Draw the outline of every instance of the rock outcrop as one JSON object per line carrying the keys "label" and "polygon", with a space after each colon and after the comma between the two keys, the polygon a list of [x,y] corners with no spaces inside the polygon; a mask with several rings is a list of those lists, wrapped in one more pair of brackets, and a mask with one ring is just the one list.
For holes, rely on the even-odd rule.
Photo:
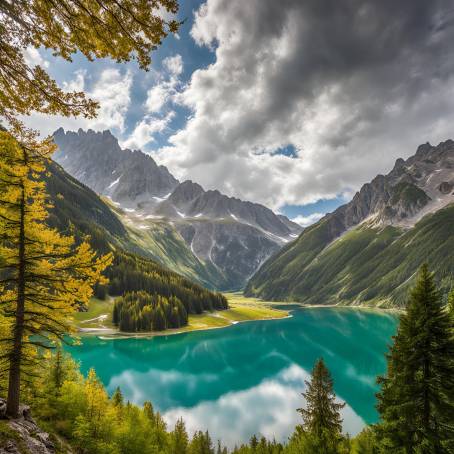
{"label": "rock outcrop", "polygon": [[[0,397],[0,413],[2,428],[2,437],[0,443],[0,454],[56,454],[55,446],[48,433],[41,430],[34,420],[31,415],[30,407],[22,404],[19,411],[20,417],[16,419],[5,419],[6,405],[6,401]],[[66,452],[71,453],[68,449]]]}
{"label": "rock outcrop", "polygon": [[132,205],[141,200],[146,200],[154,196],[163,196],[172,192],[178,184],[178,180],[174,178],[164,166],[158,166],[151,157],[139,151],[122,150],[117,140],[109,131],[99,132],[78,130],[78,132],[65,131],[61,128],[54,133],[54,139],[59,148],[54,158],[67,172],[99,194],[110,196],[114,199],[127,205]]}
{"label": "rock outcrop", "polygon": [[406,160],[399,158],[391,172],[386,175],[378,175],[369,183],[364,184],[350,202],[340,207],[332,213],[326,215],[321,221],[327,221],[330,225],[330,240],[334,239],[344,232],[368,219],[376,225],[393,225],[405,227],[411,227],[426,214],[433,212],[450,203],[454,202],[454,198],[451,190],[454,186],[454,141],[448,140],[434,147],[428,143],[419,146],[415,154]]}

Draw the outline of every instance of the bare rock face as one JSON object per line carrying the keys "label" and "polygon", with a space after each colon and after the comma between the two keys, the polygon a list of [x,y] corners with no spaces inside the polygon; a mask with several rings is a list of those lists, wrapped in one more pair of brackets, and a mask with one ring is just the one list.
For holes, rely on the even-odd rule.
{"label": "bare rock face", "polygon": [[[20,417],[16,419],[4,420],[8,427],[10,435],[4,434],[5,441],[0,446],[0,454],[55,454],[55,447],[48,433],[41,430],[31,416],[30,406],[21,405],[19,411]],[[0,398],[0,414],[4,419],[6,410],[6,400]]]}
{"label": "bare rock face", "polygon": [[439,186],[439,191],[443,194],[448,194],[453,191],[454,186],[452,183],[446,182],[442,182]]}
{"label": "bare rock face", "polygon": [[66,131],[61,128],[54,133],[54,140],[59,148],[54,158],[67,172],[99,194],[109,196],[116,200],[126,203],[135,203],[140,197],[145,200],[154,196],[162,196],[171,192],[179,183],[165,167],[157,165],[151,157],[139,151],[124,150],[119,146],[118,141],[109,131],[97,132],[91,130],[85,131],[80,129],[76,132]]}
{"label": "bare rock face", "polygon": [[435,147],[428,143],[419,146],[415,154],[406,160],[398,158],[392,171],[386,175],[378,175],[369,183],[363,185],[350,202],[340,207],[332,213],[326,215],[321,221],[327,222],[329,227],[329,234],[326,240],[327,244],[342,234],[347,230],[365,221],[369,221],[377,226],[394,225],[405,227],[411,227],[424,216],[454,202],[454,194],[452,190],[454,186],[454,140],[448,140]]}

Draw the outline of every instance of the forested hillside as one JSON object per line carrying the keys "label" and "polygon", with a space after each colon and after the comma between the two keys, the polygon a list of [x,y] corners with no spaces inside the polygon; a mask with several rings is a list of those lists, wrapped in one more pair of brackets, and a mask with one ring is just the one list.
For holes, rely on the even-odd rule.
{"label": "forested hillside", "polygon": [[407,230],[393,226],[388,226],[381,228],[364,224],[346,233],[326,248],[323,240],[328,223],[322,222],[307,229],[301,237],[278,256],[264,265],[259,274],[251,280],[246,290],[247,294],[258,295],[271,300],[295,300],[310,304],[378,304],[388,306],[402,306],[409,288],[414,283],[415,272],[422,263],[428,262],[435,271],[443,292],[447,294],[451,287],[454,273],[454,264],[448,252],[454,250],[454,204],[422,219],[413,229]]}
{"label": "forested hillside", "polygon": [[[187,314],[201,313],[205,310],[220,310],[228,308],[227,300],[221,294],[212,292],[182,276],[165,268],[147,256],[147,251],[132,241],[122,223],[106,204],[90,189],[69,175],[57,164],[53,162],[49,165],[46,185],[53,207],[50,213],[49,224],[64,232],[73,232],[80,239],[88,234],[92,246],[99,252],[113,252],[114,256],[112,264],[104,273],[109,280],[108,285],[96,285],[95,295],[102,299],[109,295],[116,297],[128,293],[127,301],[131,302],[131,295],[138,295],[130,292],[145,292],[148,299],[155,301],[158,297],[164,310],[169,303],[174,308],[176,300],[181,304],[186,314],[178,317],[178,323],[175,322],[171,311],[162,310],[164,322],[155,326],[174,327],[187,324]],[[128,307],[130,311],[129,319],[135,319],[133,307],[136,303],[141,304],[138,300],[133,304],[123,305],[123,314]],[[126,322],[119,324],[121,328],[126,327]],[[144,329],[136,326],[132,331]],[[148,329],[152,325],[146,324]]]}
{"label": "forested hillside", "polygon": [[127,231],[119,219],[109,208],[94,192],[64,171],[59,165],[52,161],[48,167],[48,172],[45,179],[46,183],[46,188],[53,206],[48,220],[49,224],[61,231],[69,231],[73,227],[77,236],[90,235],[91,243],[98,249],[107,250],[112,245],[127,241]]}

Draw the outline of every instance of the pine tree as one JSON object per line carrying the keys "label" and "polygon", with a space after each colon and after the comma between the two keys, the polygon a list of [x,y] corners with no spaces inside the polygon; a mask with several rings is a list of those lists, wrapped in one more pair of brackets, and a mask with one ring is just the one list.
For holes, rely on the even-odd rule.
{"label": "pine tree", "polygon": [[65,334],[72,331],[71,315],[76,311],[80,304],[87,303],[92,293],[92,287],[102,278],[101,273],[111,260],[110,255],[97,258],[86,240],[75,247],[73,236],[61,236],[57,231],[48,227],[45,223],[50,206],[46,200],[45,184],[39,180],[54,148],[51,142],[37,142],[32,134],[28,134],[21,144],[6,132],[0,132],[0,254],[2,258],[0,280],[0,309],[7,324],[6,333],[0,340],[1,353],[0,358],[2,368],[8,371],[8,390],[7,415],[14,417],[18,415],[21,381],[37,362],[36,348],[50,348],[53,341],[62,339]]}
{"label": "pine tree", "polygon": [[189,446],[189,454],[214,454],[214,451],[211,438],[208,432],[197,431],[194,435],[192,440]]}
{"label": "pine tree", "polygon": [[378,396],[378,409],[381,415],[382,423],[379,427],[379,432],[388,450],[403,449],[405,453],[437,453],[441,454],[451,452],[454,447],[454,339],[452,333],[452,322],[447,312],[443,308],[440,294],[435,285],[433,276],[429,271],[427,265],[422,265],[416,284],[411,292],[405,315],[401,315],[399,328],[387,357],[388,361],[387,375],[379,379],[382,388]]}
{"label": "pine tree", "polygon": [[251,438],[249,443],[252,450],[255,452],[258,446],[259,442],[256,435],[254,434]]}
{"label": "pine tree", "polygon": [[333,381],[329,372],[322,358],[316,362],[312,372],[311,381],[306,381],[307,391],[302,394],[306,401],[306,408],[301,408],[297,410],[301,415],[303,419],[302,427],[303,432],[311,434],[317,441],[319,449],[325,450],[321,452],[336,452],[336,447],[341,438],[342,422],[340,411],[345,405],[345,403],[338,403],[333,389]]}
{"label": "pine tree", "polygon": [[188,436],[183,419],[180,419],[176,422],[174,430],[171,434],[170,454],[185,454],[188,452],[189,440]]}
{"label": "pine tree", "polygon": [[153,406],[151,402],[147,401],[145,401],[143,405],[143,411],[146,418],[152,422],[154,422],[155,416]]}
{"label": "pine tree", "polygon": [[111,399],[115,407],[119,407],[119,408],[123,407],[124,402],[124,398],[122,393],[120,387],[117,387],[114,392]]}
{"label": "pine tree", "polygon": [[52,370],[52,374],[53,384],[57,392],[58,392],[61,387],[63,383],[64,376],[63,365],[63,356],[62,352],[60,348],[58,348],[56,353],[55,355],[54,362]]}
{"label": "pine tree", "polygon": [[452,320],[454,321],[454,287],[453,287],[448,295],[447,308]]}
{"label": "pine tree", "polygon": [[216,454],[228,454],[227,448],[222,446],[221,442],[222,441],[218,440]]}

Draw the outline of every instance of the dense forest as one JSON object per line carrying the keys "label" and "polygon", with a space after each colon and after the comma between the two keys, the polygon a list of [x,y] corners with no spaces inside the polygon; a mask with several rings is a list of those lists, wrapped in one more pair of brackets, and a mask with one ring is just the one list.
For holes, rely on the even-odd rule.
{"label": "dense forest", "polygon": [[103,272],[109,280],[108,284],[95,286],[95,296],[104,300],[107,294],[118,297],[113,308],[113,322],[122,331],[132,332],[141,331],[160,331],[170,328],[177,328],[188,324],[188,314],[199,314],[205,311],[221,310],[229,308],[227,300],[222,294],[212,292],[171,271],[164,269],[153,261],[122,251],[116,251],[112,265]]}
{"label": "dense forest", "polygon": [[171,328],[176,328],[187,325],[188,321],[188,312],[181,300],[173,296],[168,298],[155,294],[151,295],[143,291],[141,292],[129,292],[115,301],[113,312],[113,322],[122,331],[128,332],[147,331],[160,331]]}
{"label": "dense forest", "polygon": [[112,265],[105,271],[105,275],[109,280],[109,284],[105,286],[98,286],[95,292],[97,296],[102,298],[105,292],[113,296],[120,296],[127,292],[144,291],[151,295],[159,295],[168,299],[174,297],[180,300],[188,313],[200,313],[206,310],[219,310],[226,309],[228,305],[226,298],[221,294],[210,291],[197,284],[192,282],[176,273],[166,269],[149,259],[143,258],[133,254],[122,251],[116,251]]}

